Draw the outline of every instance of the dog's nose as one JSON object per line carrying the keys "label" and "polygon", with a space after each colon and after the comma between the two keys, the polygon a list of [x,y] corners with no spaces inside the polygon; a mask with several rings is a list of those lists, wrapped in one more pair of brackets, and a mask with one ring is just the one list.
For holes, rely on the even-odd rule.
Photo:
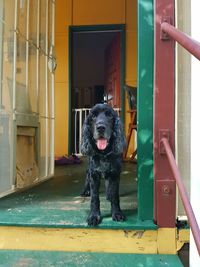
{"label": "dog's nose", "polygon": [[97,125],[97,130],[100,132],[104,132],[105,130],[105,126],[101,124]]}

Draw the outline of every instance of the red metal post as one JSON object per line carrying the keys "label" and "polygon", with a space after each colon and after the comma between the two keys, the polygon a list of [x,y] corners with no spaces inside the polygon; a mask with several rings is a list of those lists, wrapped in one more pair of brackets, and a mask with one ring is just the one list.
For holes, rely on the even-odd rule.
{"label": "red metal post", "polygon": [[155,57],[154,64],[155,64],[154,95],[154,168],[155,185],[154,204],[155,220],[158,226],[163,227],[175,227],[176,190],[176,186],[167,158],[163,153],[165,153],[161,141],[164,136],[168,139],[173,152],[174,154],[174,147],[175,139],[174,135],[175,127],[175,99],[174,95],[175,79],[175,48],[174,41],[163,34],[161,30],[161,23],[164,21],[170,22],[173,26],[174,22],[174,0],[155,0],[155,51],[154,53]]}
{"label": "red metal post", "polygon": [[180,196],[186,212],[188,219],[193,235],[197,248],[199,254],[200,256],[200,230],[191,205],[190,202],[188,194],[182,181],[180,173],[175,161],[175,159],[172,152],[168,141],[167,138],[164,138],[161,140],[165,150],[169,163],[171,169],[175,180],[179,190]]}

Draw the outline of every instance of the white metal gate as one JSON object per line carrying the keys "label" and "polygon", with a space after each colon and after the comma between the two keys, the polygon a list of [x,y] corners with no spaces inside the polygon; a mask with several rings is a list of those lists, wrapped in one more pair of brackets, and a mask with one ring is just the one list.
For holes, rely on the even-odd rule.
{"label": "white metal gate", "polygon": [[[54,171],[54,69],[55,65],[54,46],[54,35],[55,29],[54,25],[55,17],[55,0],[23,0],[1,0],[0,3],[0,144],[3,149],[0,149],[0,162],[4,167],[0,169],[0,195],[4,195],[16,189],[17,169],[17,155],[21,156],[20,151],[23,146],[19,144],[33,139],[35,143],[34,150],[35,164],[37,164],[38,173],[35,181],[41,180],[53,175]],[[25,162],[20,162],[21,167]],[[27,137],[23,141],[23,136]]]}

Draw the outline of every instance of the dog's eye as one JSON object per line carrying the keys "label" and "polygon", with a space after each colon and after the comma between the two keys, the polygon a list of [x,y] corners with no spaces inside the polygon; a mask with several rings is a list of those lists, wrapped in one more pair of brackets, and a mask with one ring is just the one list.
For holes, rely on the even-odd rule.
{"label": "dog's eye", "polygon": [[97,115],[94,111],[94,113],[92,113],[92,119],[94,119],[98,116]]}
{"label": "dog's eye", "polygon": [[107,117],[112,117],[112,113],[110,111],[106,111],[105,114]]}

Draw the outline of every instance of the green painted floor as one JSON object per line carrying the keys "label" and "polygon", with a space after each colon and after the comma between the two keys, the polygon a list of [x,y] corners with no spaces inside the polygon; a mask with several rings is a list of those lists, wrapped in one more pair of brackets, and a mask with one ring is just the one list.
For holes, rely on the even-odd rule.
{"label": "green painted floor", "polygon": [[80,267],[78,266],[87,267],[179,267],[183,266],[178,257],[173,255],[158,255],[126,254],[100,253],[96,253],[56,252],[32,251],[20,251],[6,250],[4,251],[0,251],[0,266],[5,267],[70,267]]}
{"label": "green painted floor", "polygon": [[[89,212],[90,201],[89,198],[80,197],[80,193],[82,190],[84,184],[86,164],[85,161],[79,165],[71,165],[56,167],[55,173],[55,177],[37,186],[26,191],[8,196],[0,200],[0,225],[51,227],[61,227],[66,228],[70,227],[75,228],[79,227],[84,228],[88,227],[86,223],[86,219]],[[104,187],[104,182],[102,179],[102,186],[100,191],[101,205],[101,211],[103,218],[100,228],[125,229],[155,229],[155,225],[151,221],[141,222],[137,221],[137,186],[136,171],[137,165],[132,163],[124,163],[121,178],[120,194],[121,196],[121,207],[126,216],[126,222],[113,222],[110,213],[110,203],[105,200]]]}

